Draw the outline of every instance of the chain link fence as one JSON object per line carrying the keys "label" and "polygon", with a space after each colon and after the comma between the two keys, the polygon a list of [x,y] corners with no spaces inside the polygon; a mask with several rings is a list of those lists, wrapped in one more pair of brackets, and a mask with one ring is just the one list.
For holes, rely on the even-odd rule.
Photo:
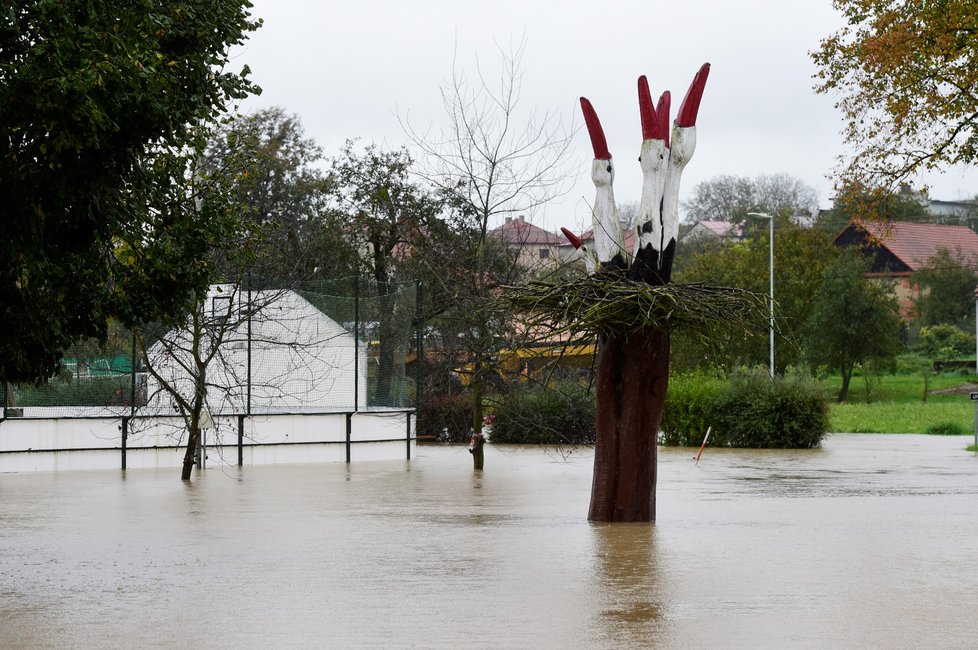
{"label": "chain link fence", "polygon": [[135,332],[113,325],[105,343],[84,340],[65,353],[61,372],[41,384],[0,384],[4,418],[115,417],[180,414],[182,403],[192,402],[197,391],[206,391],[206,409],[211,416],[266,414],[353,412],[413,408],[417,402],[421,319],[419,311],[420,286],[415,282],[383,283],[361,278],[349,278],[285,289],[236,285],[212,285],[180,328],[149,326]]}

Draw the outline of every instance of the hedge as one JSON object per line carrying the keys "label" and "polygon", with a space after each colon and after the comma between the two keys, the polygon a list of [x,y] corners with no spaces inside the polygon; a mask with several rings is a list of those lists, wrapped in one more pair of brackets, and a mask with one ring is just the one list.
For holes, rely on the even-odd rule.
{"label": "hedge", "polygon": [[676,446],[700,446],[708,426],[711,430],[710,445],[716,447],[759,448],[818,448],[828,429],[828,410],[826,396],[812,380],[798,376],[785,376],[773,382],[765,372],[741,372],[724,381],[698,374],[672,378],[660,427],[662,444]]}

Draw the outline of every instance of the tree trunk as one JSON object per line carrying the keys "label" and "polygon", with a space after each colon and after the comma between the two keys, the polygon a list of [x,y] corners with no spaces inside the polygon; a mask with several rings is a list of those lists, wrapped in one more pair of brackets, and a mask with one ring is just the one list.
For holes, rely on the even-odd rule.
{"label": "tree trunk", "polygon": [[480,433],[473,433],[470,437],[469,450],[473,457],[473,468],[476,470],[484,470],[484,453],[485,437]]}
{"label": "tree trunk", "polygon": [[588,518],[592,521],[615,522],[646,522],[655,520],[655,493],[658,426],[666,396],[668,381],[670,344],[668,332],[648,329],[635,333],[628,337],[610,337],[600,343],[596,388],[597,404],[597,430],[591,500]]}
{"label": "tree trunk", "polygon": [[182,469],[181,480],[186,481],[191,480],[192,471],[195,464],[195,459],[198,442],[200,439],[200,427],[191,427],[187,442],[187,444]]}
{"label": "tree trunk", "polygon": [[853,370],[852,365],[847,369],[845,363],[840,367],[840,371],[842,382],[838,398],[838,403],[842,403],[846,400],[850,383]]}

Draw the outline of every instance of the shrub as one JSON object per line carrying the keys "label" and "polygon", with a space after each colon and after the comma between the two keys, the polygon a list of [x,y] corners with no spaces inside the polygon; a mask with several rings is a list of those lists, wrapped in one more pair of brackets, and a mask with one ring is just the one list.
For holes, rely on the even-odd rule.
{"label": "shrub", "polygon": [[595,440],[595,399],[593,394],[583,386],[573,381],[564,381],[546,388],[538,385],[530,386],[501,395],[493,407],[494,418],[492,426],[491,441],[497,443],[555,445],[564,444],[593,444]]}
{"label": "shrub", "polygon": [[724,383],[718,378],[697,372],[676,377],[670,379],[667,398],[660,423],[661,435],[660,442],[665,445],[674,446],[695,446],[700,445],[708,427],[714,426],[715,400],[722,391]]}
{"label": "shrub", "polygon": [[964,355],[973,355],[975,348],[975,336],[953,325],[947,324],[942,324],[929,327],[920,328],[920,348],[928,356],[932,358],[942,358],[946,359]]}
{"label": "shrub", "polygon": [[59,378],[40,385],[19,385],[15,392],[18,406],[28,407],[35,406],[47,407],[56,406],[130,406],[132,386],[131,379],[128,375],[108,378],[74,380],[70,375],[65,379]]}
{"label": "shrub", "polygon": [[710,442],[711,446],[749,448],[807,448],[819,446],[828,428],[828,411],[826,397],[812,380],[795,375],[789,375],[772,382],[765,371],[738,373],[725,382],[698,377],[672,382],[663,419],[663,444],[693,446],[700,444],[707,427],[712,427]]}
{"label": "shrub", "polygon": [[426,395],[417,411],[417,436],[432,436],[443,442],[468,442],[471,425],[473,419],[474,407],[471,395],[463,394],[437,393]]}

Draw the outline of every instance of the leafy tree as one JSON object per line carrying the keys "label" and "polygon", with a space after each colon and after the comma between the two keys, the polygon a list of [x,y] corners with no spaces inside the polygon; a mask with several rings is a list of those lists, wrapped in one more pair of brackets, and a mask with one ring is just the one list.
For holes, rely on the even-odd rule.
{"label": "leafy tree", "polygon": [[240,115],[220,126],[210,140],[202,164],[208,173],[222,175],[232,182],[236,203],[244,218],[263,230],[263,252],[258,264],[251,269],[253,284],[291,286],[306,281],[347,276],[356,273],[357,253],[340,216],[332,207],[337,190],[333,179],[322,167],[322,150],[305,132],[298,116],[289,114],[278,106],[245,115]]}
{"label": "leafy tree", "polygon": [[947,0],[940,2],[921,2],[906,0],[833,0],[834,5],[848,24],[821,42],[812,56],[818,67],[816,91],[842,95],[837,103],[846,124],[844,134],[855,153],[845,161],[845,177],[866,187],[893,187],[914,173],[946,164],[973,163],[978,149],[978,96],[973,92],[978,83],[978,11],[973,0]]}
{"label": "leafy tree", "polygon": [[720,175],[696,185],[690,197],[683,205],[688,221],[710,220],[740,223],[748,222],[748,212],[759,212],[784,216],[805,215],[813,216],[818,214],[818,195],[816,190],[802,181],[786,174],[760,175],[753,179],[746,177],[730,175]]}
{"label": "leafy tree", "polygon": [[[802,361],[801,347],[805,327],[812,311],[812,298],[821,286],[825,273],[837,254],[829,236],[820,230],[799,227],[783,216],[775,223],[774,264],[776,309],[775,363],[778,374]],[[682,257],[676,267],[678,282],[695,282],[746,289],[759,294],[767,294],[769,290],[769,232],[767,228],[754,231],[746,240],[738,242],[715,242],[704,248]],[[673,356],[675,366],[693,368],[705,365],[721,367],[729,370],[741,365],[767,365],[769,356],[769,320],[757,323],[753,336],[714,342],[708,349],[702,345],[694,345],[677,337]]]}
{"label": "leafy tree", "polygon": [[432,226],[442,209],[442,200],[410,177],[412,159],[406,150],[384,151],[371,144],[358,151],[354,141],[347,140],[340,156],[332,161],[331,174],[336,187],[335,200],[346,230],[364,253],[359,257],[358,266],[370,276],[380,302],[377,336],[379,340],[377,402],[383,405],[389,403],[395,351],[400,341],[398,335],[409,336],[411,329],[398,324],[412,322],[414,306],[397,300],[396,282],[410,278],[406,269],[418,270],[422,260],[430,255],[428,239]]}
{"label": "leafy tree", "polygon": [[911,281],[919,287],[920,291],[914,301],[918,318],[921,325],[928,326],[942,324],[951,324],[963,329],[973,325],[975,298],[975,288],[978,283],[978,260],[968,259],[959,249],[953,252],[942,248],[911,276]]}
{"label": "leafy tree", "polygon": [[521,44],[512,51],[502,52],[499,79],[491,82],[481,75],[472,87],[458,68],[440,91],[448,125],[436,134],[419,133],[405,123],[406,131],[422,156],[422,175],[442,193],[452,218],[449,238],[460,245],[458,260],[464,262],[464,272],[443,277],[461,281],[454,285],[444,284],[436,290],[447,301],[441,316],[452,319],[455,348],[473,369],[469,385],[474,398],[473,431],[482,432],[484,381],[498,373],[496,350],[513,345],[512,317],[492,297],[501,283],[516,281],[520,271],[513,260],[487,233],[506,215],[528,215],[567,190],[569,175],[566,154],[571,137],[555,115],[520,112],[520,85],[525,44]]}
{"label": "leafy tree", "polygon": [[[259,23],[249,20],[247,0],[174,1],[169,3],[71,0],[30,0],[7,5],[0,16],[0,177],[5,232],[0,253],[0,378],[9,380],[45,378],[55,372],[62,350],[80,337],[105,338],[108,318],[115,315],[129,322],[181,313],[193,290],[206,284],[196,213],[186,213],[177,189],[186,179],[188,161],[203,142],[199,124],[217,119],[227,103],[253,92],[246,67],[239,72],[227,72],[229,47],[240,44]],[[135,277],[150,278],[150,282],[133,284]]]}
{"label": "leafy tree", "polygon": [[834,200],[832,209],[820,215],[816,222],[816,226],[834,236],[846,228],[851,221],[921,221],[928,218],[923,205],[908,191],[890,192],[881,188],[869,189],[858,183],[849,183],[840,188]]}
{"label": "leafy tree", "polygon": [[808,329],[806,352],[809,359],[816,364],[823,364],[838,371],[843,379],[837,401],[845,401],[853,371],[857,364],[876,364],[893,358],[903,346],[900,339],[901,324],[897,302],[885,284],[864,277],[869,264],[857,251],[850,249],[842,252],[825,274],[825,278],[815,297]]}

